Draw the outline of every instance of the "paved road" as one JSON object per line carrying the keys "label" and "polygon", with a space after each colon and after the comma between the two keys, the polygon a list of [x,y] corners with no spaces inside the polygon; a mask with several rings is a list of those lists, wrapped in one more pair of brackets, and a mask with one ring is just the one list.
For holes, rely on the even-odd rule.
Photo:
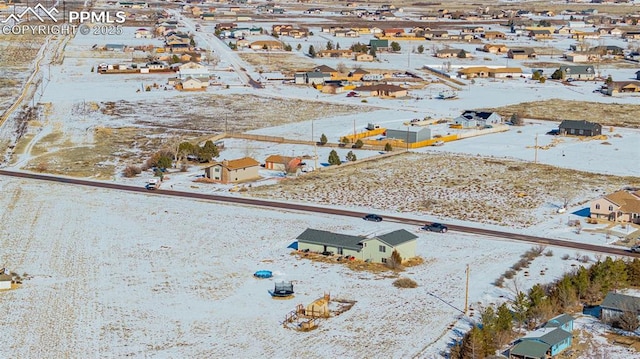
{"label": "paved road", "polygon": [[[356,211],[346,210],[292,203],[286,203],[252,198],[206,194],[159,189],[150,191],[141,186],[134,186],[105,182],[101,182],[29,173],[0,170],[0,176],[6,176],[92,187],[142,193],[149,195],[158,195],[205,200],[268,208],[276,208],[284,210],[326,214],[362,218],[367,213]],[[613,255],[633,257],[640,258],[640,253],[632,253],[621,249],[604,246],[540,237],[495,230],[456,225],[448,225],[449,229],[453,231],[487,236],[491,237],[525,242],[547,246],[553,246]],[[423,221],[394,216],[384,216],[385,221],[418,226],[424,225]]]}

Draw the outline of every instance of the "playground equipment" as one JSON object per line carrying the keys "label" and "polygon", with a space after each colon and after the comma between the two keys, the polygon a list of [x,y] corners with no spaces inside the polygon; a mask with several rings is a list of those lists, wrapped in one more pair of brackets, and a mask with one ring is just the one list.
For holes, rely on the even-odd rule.
{"label": "playground equipment", "polygon": [[275,283],[275,287],[273,291],[268,291],[271,296],[275,298],[286,298],[290,297],[294,294],[293,285],[291,282],[278,282],[280,283]]}
{"label": "playground equipment", "polygon": [[271,278],[273,275],[271,271],[265,270],[260,270],[254,273],[254,277],[262,279],[269,278]]}
{"label": "playground equipment", "polygon": [[302,304],[298,304],[295,309],[286,314],[284,321],[280,324],[287,328],[299,331],[308,331],[317,328],[320,319],[327,319],[331,317],[339,315],[352,308],[356,302],[351,300],[337,299],[331,299],[331,295],[325,292],[324,296],[314,301],[306,307]]}

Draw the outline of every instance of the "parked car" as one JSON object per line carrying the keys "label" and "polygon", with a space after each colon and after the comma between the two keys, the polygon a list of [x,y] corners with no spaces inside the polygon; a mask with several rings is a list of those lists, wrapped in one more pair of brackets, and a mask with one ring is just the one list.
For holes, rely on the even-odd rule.
{"label": "parked car", "polygon": [[382,217],[378,215],[374,214],[368,214],[364,216],[363,219],[369,221],[380,222],[382,221]]}
{"label": "parked car", "polygon": [[545,134],[548,135],[559,135],[559,129],[554,129],[549,131]]}
{"label": "parked car", "polygon": [[445,233],[448,231],[448,227],[446,225],[439,223],[433,223],[429,224],[425,224],[422,228],[423,230],[430,231],[434,232]]}
{"label": "parked car", "polygon": [[630,251],[631,252],[636,253],[640,253],[640,244],[638,244],[633,246],[629,249]]}

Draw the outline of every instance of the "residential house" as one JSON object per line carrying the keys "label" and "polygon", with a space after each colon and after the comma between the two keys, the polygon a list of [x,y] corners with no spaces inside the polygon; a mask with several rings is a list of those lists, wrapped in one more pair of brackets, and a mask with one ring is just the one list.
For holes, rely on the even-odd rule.
{"label": "residential house", "polygon": [[140,28],[136,30],[134,36],[139,39],[142,38],[147,38],[145,39],[151,38],[153,37],[153,33],[148,29],[144,28]]}
{"label": "residential house", "polygon": [[598,39],[600,36],[599,32],[595,31],[590,32],[578,31],[574,31],[571,36],[571,38],[580,41],[580,40],[589,39]]}
{"label": "residential house", "polygon": [[559,70],[564,73],[564,78],[568,80],[568,79],[577,80],[595,80],[596,74],[594,67],[590,65],[564,65],[559,67]]}
{"label": "residential house", "polygon": [[601,321],[607,323],[611,323],[615,321],[625,312],[631,312],[637,315],[640,315],[640,297],[632,296],[613,292],[609,292],[603,301],[600,306],[601,310]]}
{"label": "residential house", "polygon": [[640,191],[634,191],[620,190],[597,199],[590,203],[590,218],[603,219],[615,222],[627,222],[640,223]]}
{"label": "residential house", "polygon": [[509,49],[508,49],[506,45],[502,44],[485,44],[482,49],[482,51],[495,54],[500,53],[507,53]]}
{"label": "residential house", "polygon": [[379,50],[387,50],[389,47],[389,41],[385,39],[371,39],[369,43],[369,47],[375,49],[376,51]]}
{"label": "residential house", "polygon": [[344,50],[340,49],[341,50],[323,50],[319,51],[316,53],[316,57],[321,58],[351,58],[353,55],[353,51],[348,49]]}
{"label": "residential house", "polygon": [[621,57],[624,56],[624,49],[621,47],[613,45],[602,45],[600,46],[596,46],[589,49],[589,51],[594,52],[600,55],[604,55],[615,56]]}
{"label": "residential house", "polygon": [[388,84],[377,84],[375,85],[369,85],[356,87],[353,91],[360,93],[365,96],[388,97],[397,98],[406,97],[408,94],[408,90],[400,86]]}
{"label": "residential house", "polygon": [[502,118],[498,113],[494,112],[478,111],[473,111],[469,110],[464,112],[458,117],[454,119],[454,123],[458,125],[462,125],[463,128],[484,128],[484,127],[502,123]]}
{"label": "residential house", "polygon": [[614,96],[623,94],[627,95],[628,94],[633,94],[637,95],[640,94],[640,81],[615,81],[607,84],[607,88],[605,93],[610,96]]}
{"label": "residential house", "polygon": [[531,48],[513,48],[508,50],[507,54],[508,58],[514,59],[517,60],[524,60],[537,57],[537,55],[533,49]]}
{"label": "residential house", "polygon": [[410,127],[403,126],[395,129],[389,128],[386,131],[386,138],[392,139],[396,139],[404,141],[407,143],[414,143],[423,141],[431,139],[431,130],[429,127],[417,126],[408,126]]}
{"label": "residential house", "polygon": [[522,75],[522,69],[520,68],[512,67],[514,68],[505,67],[503,68],[489,68],[489,77],[492,78],[509,78],[518,77]]}
{"label": "residential house", "polygon": [[390,28],[386,29],[383,29],[383,36],[388,37],[393,37],[400,36],[404,34],[405,34],[405,30],[401,28]]}
{"label": "residential house", "polygon": [[574,323],[575,319],[571,315],[565,314],[561,314],[547,321],[542,327],[549,328],[560,328],[570,333],[573,331]]}
{"label": "residential house", "polygon": [[107,51],[124,51],[126,47],[126,45],[122,44],[106,44],[103,48]]}
{"label": "residential house", "polygon": [[461,33],[482,34],[483,33],[485,33],[485,31],[484,27],[480,26],[472,26],[470,27],[464,27],[461,29]]}
{"label": "residential house", "polygon": [[158,71],[162,71],[168,69],[168,66],[165,62],[161,61],[150,61],[152,62],[147,62],[145,67],[149,69],[150,70]]}
{"label": "residential house", "polygon": [[339,76],[339,72],[337,70],[330,67],[326,65],[321,65],[314,68],[313,69],[314,72],[317,72],[329,75],[331,79],[335,79]]}
{"label": "residential house", "polygon": [[429,31],[425,31],[425,39],[429,40],[448,39],[450,38],[448,31],[442,30],[431,30]]}
{"label": "residential house", "polygon": [[352,256],[359,260],[380,263],[386,263],[388,259],[392,254],[394,250],[398,252],[403,260],[407,260],[416,256],[415,252],[418,237],[411,233],[403,229],[397,230],[386,234],[367,237],[348,235],[319,230],[308,228],[296,238],[298,241],[298,250],[322,253],[330,252],[342,256]]}
{"label": "residential house", "polygon": [[334,32],[334,36],[337,37],[347,37],[352,38],[359,37],[360,35],[358,31],[349,29],[344,29],[346,30],[338,30]]}
{"label": "residential house", "polygon": [[506,34],[502,32],[498,31],[487,31],[482,34],[482,38],[484,38],[488,40],[503,39],[507,38],[506,37]]}
{"label": "residential house", "polygon": [[597,136],[601,135],[602,131],[602,127],[599,123],[591,122],[584,120],[563,120],[559,126],[559,134],[564,135],[592,136]]}
{"label": "residential house", "polygon": [[347,76],[347,79],[351,81],[361,81],[364,75],[369,74],[369,72],[360,68],[350,72]]}
{"label": "residential house", "polygon": [[294,84],[300,84],[321,85],[327,81],[331,81],[331,74],[324,73],[317,71],[313,71],[311,72],[306,72],[296,73],[294,76]]}
{"label": "residential house", "polygon": [[221,162],[215,162],[212,166],[205,168],[205,177],[223,183],[236,183],[255,180],[260,178],[258,171],[260,168],[260,163],[254,159],[249,157],[245,157],[240,159],[230,160],[225,160]]}
{"label": "residential house", "polygon": [[188,91],[199,90],[205,90],[208,85],[208,80],[203,80],[196,78],[189,77],[185,79],[180,81],[176,84],[176,88],[180,90]]}
{"label": "residential house", "polygon": [[489,77],[489,73],[490,69],[488,67],[482,66],[478,66],[480,67],[471,67],[463,68],[457,71],[458,78],[459,77],[468,79],[475,78],[485,78]]}
{"label": "residential house", "polygon": [[249,47],[254,50],[266,49],[267,50],[283,50],[283,45],[281,42],[273,40],[260,40],[250,43]]}
{"label": "residential house", "polygon": [[622,34],[622,38],[624,39],[631,40],[636,40],[640,39],[640,31],[627,31]]}
{"label": "residential house", "polygon": [[545,40],[552,39],[553,35],[551,31],[550,30],[542,29],[544,30],[539,30],[535,29],[537,30],[530,30],[528,35],[529,37],[534,39],[535,40]]}
{"label": "residential house", "polygon": [[193,62],[189,62],[184,64],[179,65],[178,69],[178,76],[181,80],[190,77],[209,80],[210,75],[209,69],[205,66],[201,64]]}
{"label": "residential house", "polygon": [[290,157],[279,155],[269,155],[265,160],[265,169],[290,172],[295,172],[301,165],[301,159],[298,157]]}
{"label": "residential house", "polygon": [[354,61],[363,62],[370,62],[374,61],[374,57],[371,55],[367,53],[356,53],[354,56]]}
{"label": "residential house", "polygon": [[544,327],[529,333],[523,337],[517,340],[515,345],[509,349],[509,359],[532,359],[537,358],[542,359],[553,358],[572,346],[572,333],[559,327]]}
{"label": "residential house", "polygon": [[9,275],[5,274],[5,272],[4,271],[1,275],[0,273],[0,290],[2,290],[11,289],[12,279],[13,278]]}
{"label": "residential house", "polygon": [[574,63],[578,63],[589,62],[591,58],[592,54],[588,52],[581,52],[575,51],[573,52],[569,52],[564,54],[564,56],[566,60]]}
{"label": "residential house", "polygon": [[219,31],[226,30],[230,30],[236,28],[238,25],[235,23],[228,23],[222,22],[215,25],[215,30],[221,30]]}
{"label": "residential house", "polygon": [[456,57],[460,58],[465,57],[467,56],[467,52],[461,49],[457,49],[449,48],[447,49],[441,49],[436,51],[435,56],[439,58],[451,58]]}

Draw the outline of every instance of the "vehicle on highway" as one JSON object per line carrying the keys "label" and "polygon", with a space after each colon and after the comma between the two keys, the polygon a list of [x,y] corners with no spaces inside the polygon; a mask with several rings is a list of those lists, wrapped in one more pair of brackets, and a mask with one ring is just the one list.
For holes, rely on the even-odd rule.
{"label": "vehicle on highway", "polygon": [[636,253],[640,253],[640,244],[638,244],[633,246],[628,250],[631,252]]}
{"label": "vehicle on highway", "polygon": [[374,214],[368,214],[364,216],[363,219],[369,221],[380,222],[382,221],[382,217],[378,215]]}
{"label": "vehicle on highway", "polygon": [[420,229],[427,231],[437,232],[441,233],[445,233],[448,231],[448,227],[446,225],[439,223],[432,223],[430,224],[426,224]]}

